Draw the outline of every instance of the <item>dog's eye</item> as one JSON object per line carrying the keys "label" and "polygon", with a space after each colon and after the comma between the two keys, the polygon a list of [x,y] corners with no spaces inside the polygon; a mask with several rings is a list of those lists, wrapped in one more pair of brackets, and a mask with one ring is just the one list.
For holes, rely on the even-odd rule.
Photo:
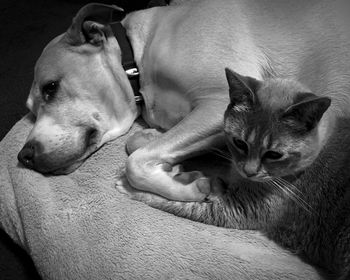
{"label": "dog's eye", "polygon": [[47,83],[42,87],[42,96],[44,100],[45,101],[47,102],[53,99],[55,95],[58,90],[59,86],[59,82],[57,81],[51,81]]}

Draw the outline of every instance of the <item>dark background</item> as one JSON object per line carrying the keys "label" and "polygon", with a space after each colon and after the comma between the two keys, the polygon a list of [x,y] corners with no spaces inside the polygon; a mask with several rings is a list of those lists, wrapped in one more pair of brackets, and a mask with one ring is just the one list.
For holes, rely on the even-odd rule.
{"label": "dark background", "polygon": [[[28,112],[25,106],[25,102],[28,95],[33,77],[33,69],[36,61],[45,45],[56,36],[64,32],[69,26],[72,19],[81,6],[87,3],[92,2],[112,3],[124,8],[127,11],[144,8],[147,6],[149,0],[117,0],[113,1],[105,0],[86,1],[82,0],[35,0],[0,0],[0,121],[0,139],[2,139],[14,124]],[[0,279],[5,280],[40,279],[30,258],[23,250],[13,243],[6,233],[0,230]]]}

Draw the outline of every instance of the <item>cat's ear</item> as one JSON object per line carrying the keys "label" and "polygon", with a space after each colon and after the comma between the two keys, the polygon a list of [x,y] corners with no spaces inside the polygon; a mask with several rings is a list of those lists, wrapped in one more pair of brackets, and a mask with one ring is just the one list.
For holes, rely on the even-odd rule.
{"label": "cat's ear", "polygon": [[327,97],[317,97],[315,94],[313,98],[307,98],[304,100],[292,105],[284,112],[282,116],[283,120],[287,122],[296,128],[300,131],[309,131],[316,127],[318,123],[321,119],[323,115],[329,107],[331,103],[331,99]]}
{"label": "cat's ear", "polygon": [[256,98],[255,93],[261,85],[261,82],[251,77],[243,76],[233,71],[228,68],[225,68],[226,76],[228,82],[229,88],[230,100],[233,105],[245,104],[250,106],[254,104]]}

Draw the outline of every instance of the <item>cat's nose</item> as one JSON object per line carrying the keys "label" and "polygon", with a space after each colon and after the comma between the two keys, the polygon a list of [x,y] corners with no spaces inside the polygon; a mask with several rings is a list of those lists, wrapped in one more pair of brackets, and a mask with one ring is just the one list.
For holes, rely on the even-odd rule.
{"label": "cat's nose", "polygon": [[243,169],[244,172],[248,178],[251,177],[256,176],[258,172],[258,165],[254,163],[249,163],[245,165]]}
{"label": "cat's nose", "polygon": [[257,175],[257,172],[252,172],[244,170],[245,173],[248,178],[253,177]]}

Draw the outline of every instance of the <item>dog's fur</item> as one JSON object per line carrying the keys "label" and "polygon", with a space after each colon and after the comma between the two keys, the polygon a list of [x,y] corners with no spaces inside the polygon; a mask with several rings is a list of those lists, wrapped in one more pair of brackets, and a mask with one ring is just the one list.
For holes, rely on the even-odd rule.
{"label": "dog's fur", "polygon": [[[198,172],[189,176],[178,176],[172,167],[184,159],[206,151],[212,146],[222,143],[223,114],[228,103],[227,85],[223,67],[229,67],[239,73],[260,79],[271,76],[291,77],[301,82],[320,95],[328,95],[333,99],[330,115],[348,115],[350,102],[349,94],[350,58],[347,14],[349,10],[346,0],[332,1],[302,1],[218,0],[195,0],[168,7],[158,7],[128,14],[122,21],[131,42],[140,74],[141,90],[145,103],[140,110],[133,101],[133,93],[121,64],[121,50],[108,25],[96,20],[84,20],[93,13],[105,13],[106,6],[97,10],[86,7],[80,11],[67,32],[54,39],[44,50],[36,65],[34,81],[27,103],[28,108],[38,117],[20,157],[25,164],[24,155],[34,150],[33,158],[28,166],[42,172],[72,172],[89,155],[106,142],[125,133],[140,113],[150,126],[167,131],[165,133],[133,152],[127,161],[127,177],[132,186],[142,190],[153,192],[174,200],[203,200],[210,191],[210,181]],[[49,81],[59,81],[58,91],[49,103],[43,100],[43,85]]]}

